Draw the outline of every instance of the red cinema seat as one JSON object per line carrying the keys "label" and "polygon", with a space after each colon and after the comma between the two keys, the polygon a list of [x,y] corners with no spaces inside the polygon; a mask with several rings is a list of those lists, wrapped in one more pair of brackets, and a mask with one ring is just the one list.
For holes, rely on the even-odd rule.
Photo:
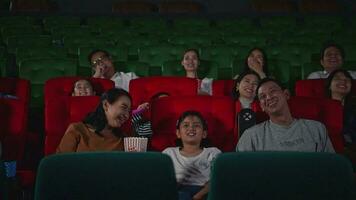
{"label": "red cinema seat", "polygon": [[30,97],[30,83],[28,80],[17,78],[13,78],[1,77],[0,80],[0,92],[16,96],[17,97],[21,100],[25,101],[27,104],[28,105]]}
{"label": "red cinema seat", "polygon": [[100,97],[98,96],[85,96],[81,97],[70,97],[69,100],[69,111],[68,126],[69,124],[70,123],[77,122],[81,121],[86,117],[88,113],[93,112],[96,108],[100,101]]}
{"label": "red cinema seat", "polygon": [[[296,96],[290,98],[288,102],[291,113],[293,117],[297,118],[301,118],[314,120],[322,122],[326,127],[330,139],[336,152],[339,153],[343,152],[344,146],[343,138],[342,134],[343,118],[343,109],[340,103],[334,100],[317,98],[307,97],[300,97]],[[262,115],[257,114],[257,118],[261,117]],[[266,119],[256,119],[259,121],[262,121]],[[262,112],[261,110],[257,113]]]}
{"label": "red cinema seat", "polygon": [[[48,155],[54,153],[61,139],[67,128],[69,120],[69,100],[71,96],[73,90],[73,86],[76,81],[84,78],[80,77],[61,77],[48,80],[45,85],[45,91],[44,95],[45,101],[45,155]],[[93,86],[95,91],[96,91],[96,95],[100,95],[107,90],[114,87],[114,82],[110,80],[104,79],[89,78],[89,80]]]}
{"label": "red cinema seat", "polygon": [[234,80],[214,80],[212,86],[212,95],[215,96],[230,96],[232,95],[232,91],[234,86]]}
{"label": "red cinema seat", "polygon": [[15,160],[19,161],[23,159],[26,139],[26,127],[27,117],[26,112],[27,114],[26,106],[25,102],[21,100],[11,99],[6,99],[0,98],[0,122],[1,120],[0,127],[0,140],[2,144],[3,155],[2,160]]}
{"label": "red cinema seat", "polygon": [[[296,83],[295,88],[295,92],[296,96],[316,97],[326,97],[325,95],[326,80],[324,79],[309,79],[307,80],[298,80]],[[356,94],[356,87],[354,87],[354,89],[353,93]],[[356,80],[353,80],[353,85],[356,85]]]}
{"label": "red cinema seat", "polygon": [[235,121],[235,110],[234,106],[235,102],[229,97],[198,96],[169,96],[171,97],[160,98],[153,102],[151,109],[151,119],[153,132],[150,149],[156,151],[161,151],[170,146],[175,146],[176,134],[176,123],[179,117],[184,111],[193,110],[200,112],[204,117],[208,125],[208,138],[212,146],[216,147],[223,151],[233,151],[235,148],[235,133],[234,129]]}
{"label": "red cinema seat", "polygon": [[164,76],[160,77],[147,77],[135,79],[130,81],[130,88],[129,90],[132,97],[133,103],[132,108],[136,108],[139,105],[150,100],[152,96],[156,94],[162,92],[166,92],[171,96],[175,96],[196,95],[197,93],[198,81],[195,79],[183,77],[171,77]]}

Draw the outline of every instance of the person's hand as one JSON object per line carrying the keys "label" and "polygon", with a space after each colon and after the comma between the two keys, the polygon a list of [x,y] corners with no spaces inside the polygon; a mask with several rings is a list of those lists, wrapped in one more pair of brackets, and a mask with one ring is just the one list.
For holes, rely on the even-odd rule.
{"label": "person's hand", "polygon": [[96,65],[94,68],[95,72],[93,76],[95,78],[104,78],[104,67],[101,65]]}
{"label": "person's hand", "polygon": [[148,110],[149,108],[149,104],[150,103],[146,102],[141,104],[137,107],[137,110]]}
{"label": "person's hand", "polygon": [[262,58],[255,58],[249,57],[248,60],[248,64],[250,68],[257,72],[263,72],[263,62]]}
{"label": "person's hand", "polygon": [[203,196],[198,193],[194,195],[192,199],[193,200],[204,200],[204,196]]}

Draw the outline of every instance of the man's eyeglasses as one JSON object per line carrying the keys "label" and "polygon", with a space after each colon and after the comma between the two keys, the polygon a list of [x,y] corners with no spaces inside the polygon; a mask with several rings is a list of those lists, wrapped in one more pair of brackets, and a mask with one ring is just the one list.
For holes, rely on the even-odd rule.
{"label": "man's eyeglasses", "polygon": [[99,65],[97,64],[101,64],[105,61],[111,60],[111,57],[109,56],[104,55],[100,57],[93,61],[92,61],[91,65],[94,66]]}

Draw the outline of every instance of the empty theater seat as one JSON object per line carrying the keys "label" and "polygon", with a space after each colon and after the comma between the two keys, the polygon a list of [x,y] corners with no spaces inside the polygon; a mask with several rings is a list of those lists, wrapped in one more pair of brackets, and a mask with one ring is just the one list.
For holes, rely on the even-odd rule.
{"label": "empty theater seat", "polygon": [[[48,80],[45,85],[45,136],[46,134],[45,143],[45,156],[54,152],[67,128],[69,121],[70,117],[69,106],[69,100],[71,96],[73,90],[73,86],[76,81],[83,78],[79,77],[61,77]],[[96,95],[100,95],[107,90],[114,87],[114,84],[111,80],[90,78],[89,80],[93,86],[95,91],[96,91]],[[87,103],[83,99],[83,106]]]}
{"label": "empty theater seat", "polygon": [[152,107],[151,119],[153,132],[151,144],[151,149],[157,151],[161,151],[170,146],[175,146],[176,132],[176,123],[178,118],[184,111],[193,110],[200,112],[208,123],[208,138],[212,146],[218,147],[221,151],[233,151],[235,147],[234,145],[237,138],[235,132],[235,107],[234,109],[235,102],[229,97],[196,96],[170,96],[172,97],[161,98],[153,102]]}
{"label": "empty theater seat", "polygon": [[165,92],[172,96],[196,95],[197,93],[198,80],[184,77],[146,77],[142,78],[135,79],[130,81],[130,88],[129,90],[132,97],[133,103],[132,108],[136,108],[139,105],[150,100],[152,96],[158,93]]}
{"label": "empty theater seat", "polygon": [[213,89],[212,94],[214,96],[232,96],[232,92],[234,85],[234,80],[214,80],[212,86]]}

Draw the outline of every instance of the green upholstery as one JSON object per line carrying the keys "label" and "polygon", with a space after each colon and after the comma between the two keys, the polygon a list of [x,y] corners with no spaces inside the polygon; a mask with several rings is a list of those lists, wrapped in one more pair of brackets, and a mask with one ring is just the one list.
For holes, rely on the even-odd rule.
{"label": "green upholstery", "polygon": [[125,36],[123,37],[119,35],[115,37],[114,37],[116,44],[122,46],[128,46],[129,48],[129,52],[127,53],[131,56],[138,56],[141,50],[141,48],[145,48],[151,46],[156,46],[161,45],[161,41],[157,37],[141,36]]}
{"label": "green upholstery", "polygon": [[349,70],[356,71],[356,60],[352,60],[354,61],[345,61],[344,64],[344,68]]}
{"label": "green upholstery", "polygon": [[165,19],[159,18],[134,18],[130,20],[130,30],[134,31],[138,31],[141,33],[147,33],[157,31],[166,30],[167,28],[167,23]]}
{"label": "green upholstery", "polygon": [[92,33],[92,28],[91,28],[87,26],[79,26],[73,25],[71,26],[65,26],[53,27],[51,30],[51,34],[54,40],[60,40],[67,37],[71,37],[82,36],[84,35],[88,37],[94,35],[93,31]]}
{"label": "green upholstery", "polygon": [[113,199],[138,200],[177,200],[177,192],[175,175],[172,161],[168,156],[160,153],[149,152],[141,153],[113,152],[98,152],[94,153],[76,153],[58,154],[47,157],[42,160],[38,170],[35,189],[35,200],[60,200],[65,199],[88,200],[106,199],[109,200]]}
{"label": "green upholstery", "polygon": [[320,62],[307,62],[309,63],[305,63],[302,65],[301,72],[302,79],[306,79],[310,73],[314,72],[315,71],[322,71],[323,69],[323,68],[320,64]]}
{"label": "green upholstery", "polygon": [[19,26],[28,26],[29,24],[32,25],[34,24],[35,20],[33,17],[27,16],[23,16],[17,15],[19,16],[4,16],[0,17],[0,26],[7,25],[13,25],[15,24]]}
{"label": "green upholstery", "polygon": [[269,70],[271,75],[278,80],[286,87],[293,90],[295,81],[301,79],[301,75],[300,71],[301,67],[297,67],[295,66],[292,68],[289,62],[285,60],[268,60],[268,64]]}
{"label": "green upholstery", "polygon": [[153,45],[154,46],[149,46],[141,48],[138,57],[139,55],[139,61],[148,63],[152,66],[162,66],[165,61],[173,60],[182,59],[184,50],[187,49],[183,46],[171,45],[161,45],[157,46]]}
{"label": "green upholstery", "polygon": [[282,30],[293,29],[297,24],[296,18],[291,16],[272,16],[270,17],[266,17],[260,18],[260,24],[262,28],[267,28],[276,29],[280,31]]}
{"label": "green upholstery", "polygon": [[114,41],[112,38],[106,37],[101,37],[88,35],[84,35],[82,36],[76,36],[74,37],[68,36],[63,39],[64,45],[70,55],[78,55],[78,48],[82,46],[106,46],[104,45],[112,46],[114,45]]}
{"label": "green upholstery", "polygon": [[229,36],[225,36],[224,39],[225,43],[228,44],[234,45],[247,46],[251,48],[254,47],[262,47],[266,45],[266,37],[262,35],[258,34],[236,34]]}
{"label": "green upholstery", "polygon": [[242,59],[247,56],[246,55],[248,52],[248,47],[242,46],[221,45],[215,45],[210,47],[202,48],[201,51],[201,58],[207,60],[213,60],[217,62],[219,66],[219,67],[228,68],[232,68],[234,60],[238,58],[238,59]]}
{"label": "green upholstery", "polygon": [[19,36],[12,36],[8,37],[6,42],[7,46],[7,49],[8,53],[14,53],[16,52],[16,48],[23,47],[31,48],[38,47],[48,47],[52,46],[52,39],[50,36],[46,35],[23,35]]}
{"label": "green upholstery", "polygon": [[53,27],[62,26],[80,26],[81,22],[81,21],[80,17],[66,16],[48,16],[43,19],[43,22],[45,30],[49,32]]}
{"label": "green upholstery", "polygon": [[215,22],[218,28],[222,30],[229,30],[224,32],[233,34],[236,33],[250,33],[255,30],[257,29],[256,25],[254,24],[253,19],[249,18],[236,18],[232,19],[222,19],[218,20]]}
{"label": "green upholstery", "polygon": [[19,67],[19,77],[24,79],[31,80],[31,107],[43,107],[43,87],[46,81],[51,78],[62,76],[75,76],[77,71],[77,60],[61,59],[32,59],[28,60],[22,61]]}
{"label": "green upholstery", "polygon": [[203,29],[207,29],[209,28],[211,23],[210,20],[206,19],[190,18],[176,18],[178,19],[174,19],[173,25],[174,23],[174,28],[178,30],[191,29],[199,30]]}
{"label": "green upholstery", "polygon": [[189,46],[192,48],[198,48],[204,46],[209,46],[211,45],[213,40],[215,40],[215,38],[210,37],[212,36],[204,35],[183,35],[185,36],[180,35],[182,36],[171,37],[169,40],[169,42],[175,45],[180,45]]}
{"label": "green upholstery", "polygon": [[121,68],[122,68],[124,72],[135,72],[136,75],[140,77],[143,77],[150,76],[150,67],[148,63],[136,61],[126,61],[128,62],[124,62],[118,67]]}
{"label": "green upholstery", "polygon": [[66,49],[59,47],[37,47],[31,48],[25,47],[21,47],[16,49],[16,62],[19,66],[21,62],[21,61],[31,59],[38,59],[57,58],[62,58],[64,59],[68,57]]}
{"label": "green upholstery", "polygon": [[[206,77],[216,79],[218,79],[218,68],[219,68],[217,63],[213,61],[201,60],[200,59],[200,64],[198,68],[198,74],[199,78],[203,78]],[[184,68],[181,64],[181,60],[170,60],[172,61],[167,61],[163,63],[162,68],[162,75],[169,76],[185,76],[185,72]]]}
{"label": "green upholstery", "polygon": [[5,26],[1,28],[1,33],[2,41],[5,43],[7,43],[7,38],[11,36],[15,36],[30,35],[41,35],[42,33],[42,29],[40,26],[36,26],[26,25],[28,26],[8,25],[10,26]]}
{"label": "green upholstery", "polygon": [[94,17],[90,17],[86,19],[87,24],[91,29],[92,32],[97,33],[103,33],[105,32],[101,30],[104,29],[123,29],[125,25],[124,22],[124,20],[120,18],[116,18],[107,16],[98,16]]}
{"label": "green upholstery", "polygon": [[229,199],[233,200],[237,199],[242,200],[268,199],[281,200],[301,200],[305,199],[322,200],[326,199],[331,200],[351,200],[356,198],[355,194],[356,190],[355,184],[355,180],[351,164],[347,159],[340,155],[327,153],[278,152],[240,152],[238,153],[227,153],[219,155],[216,159],[213,165],[211,175],[210,184],[209,200],[224,200]]}
{"label": "green upholstery", "polygon": [[3,58],[0,58],[0,76],[5,77],[6,75],[6,68],[7,60]]}

